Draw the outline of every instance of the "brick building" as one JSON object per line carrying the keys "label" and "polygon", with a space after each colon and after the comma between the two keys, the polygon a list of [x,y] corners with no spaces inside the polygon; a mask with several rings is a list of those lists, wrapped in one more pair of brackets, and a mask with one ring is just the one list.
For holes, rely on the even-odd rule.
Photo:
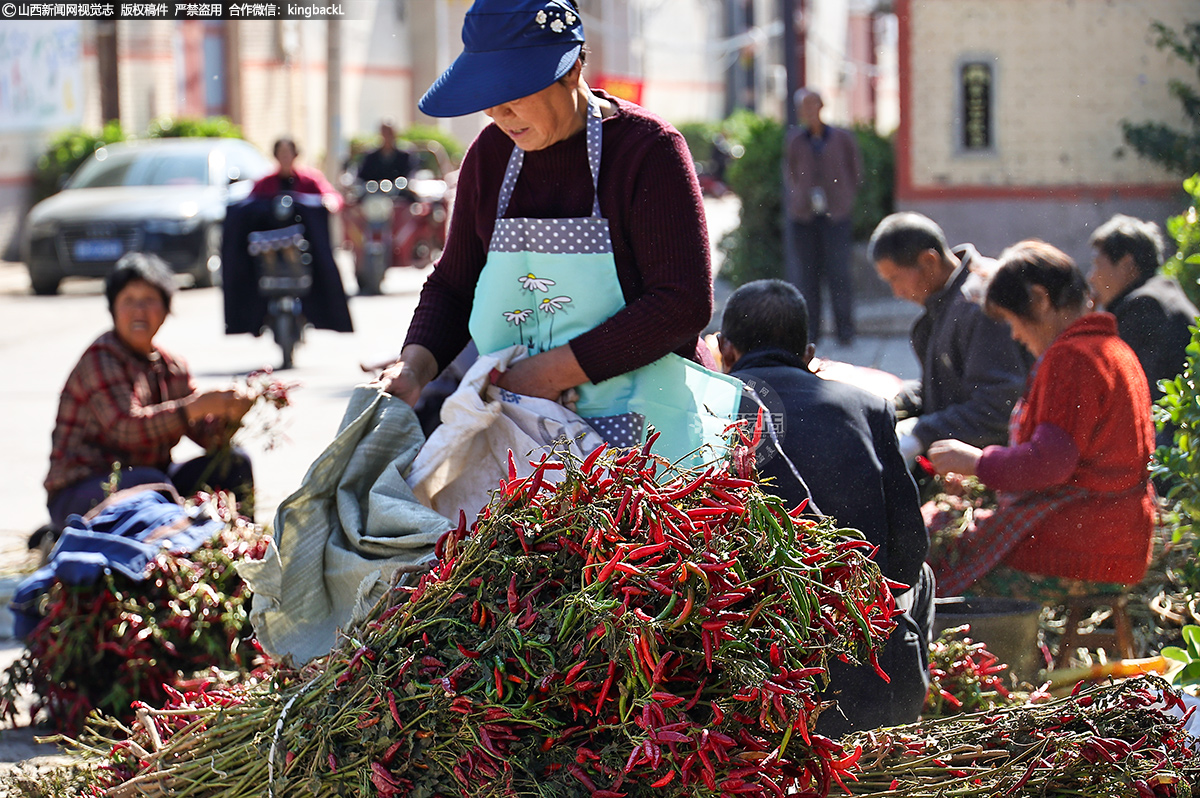
{"label": "brick building", "polygon": [[1091,261],[1087,240],[1094,228],[1117,211],[1160,221],[1180,210],[1180,179],[1137,155],[1123,143],[1120,120],[1163,122],[1179,128],[1187,125],[1180,104],[1166,92],[1169,78],[1189,79],[1186,66],[1155,49],[1149,21],[1159,19],[1177,30],[1200,15],[1200,3],[1190,0],[894,0],[899,24],[900,124],[897,137],[897,203],[901,208],[924,212],[941,223],[952,243],[971,240],[988,256],[1024,237],[1039,237],[1064,249],[1084,265]]}

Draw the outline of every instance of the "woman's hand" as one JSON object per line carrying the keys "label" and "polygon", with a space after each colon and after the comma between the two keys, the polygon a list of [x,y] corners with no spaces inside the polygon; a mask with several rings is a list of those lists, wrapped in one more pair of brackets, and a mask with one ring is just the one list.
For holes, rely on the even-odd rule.
{"label": "woman's hand", "polygon": [[196,393],[190,396],[184,407],[189,423],[195,423],[210,417],[233,423],[239,422],[254,403],[254,398],[242,389],[230,388],[231,389],[210,390]]}
{"label": "woman's hand", "polygon": [[500,377],[497,383],[501,388],[520,395],[533,396],[559,401],[563,398],[563,394],[588,380],[569,346],[565,345],[512,363]]}
{"label": "woman's hand", "polygon": [[960,476],[971,476],[975,474],[978,462],[982,453],[981,449],[957,440],[946,439],[937,441],[931,444],[927,452],[927,457],[940,475],[956,474]]}
{"label": "woman's hand", "polygon": [[400,359],[383,369],[377,381],[383,390],[403,400],[411,406],[415,406],[425,385],[436,377],[438,369],[436,359],[428,349],[419,345],[411,344],[403,349]]}

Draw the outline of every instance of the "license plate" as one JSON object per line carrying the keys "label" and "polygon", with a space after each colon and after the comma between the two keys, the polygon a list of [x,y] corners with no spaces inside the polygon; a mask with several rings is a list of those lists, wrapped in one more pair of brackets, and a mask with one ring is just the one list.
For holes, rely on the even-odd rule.
{"label": "license plate", "polygon": [[80,239],[74,243],[73,252],[74,259],[78,261],[95,261],[118,260],[124,253],[124,245],[120,239]]}

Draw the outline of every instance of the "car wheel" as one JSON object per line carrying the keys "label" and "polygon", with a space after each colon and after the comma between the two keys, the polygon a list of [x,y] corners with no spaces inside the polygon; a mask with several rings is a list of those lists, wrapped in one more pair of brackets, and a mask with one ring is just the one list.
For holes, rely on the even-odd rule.
{"label": "car wheel", "polygon": [[33,291],[37,295],[55,295],[59,293],[59,289],[62,278],[59,274],[44,272],[40,272],[30,269],[30,278]]}

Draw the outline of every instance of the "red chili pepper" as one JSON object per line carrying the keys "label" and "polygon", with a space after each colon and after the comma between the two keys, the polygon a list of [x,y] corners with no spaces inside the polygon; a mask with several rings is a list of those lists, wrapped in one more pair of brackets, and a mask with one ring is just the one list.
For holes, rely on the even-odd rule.
{"label": "red chili pepper", "polygon": [[516,587],[516,574],[514,573],[510,576],[510,580],[507,589],[507,604],[509,612],[514,615],[518,612],[519,608],[518,597]]}
{"label": "red chili pepper", "polygon": [[396,699],[394,694],[389,690],[388,697],[389,709],[394,720],[397,725],[398,729],[403,729],[403,724],[399,713]]}
{"label": "red chili pepper", "polygon": [[581,467],[582,470],[585,475],[590,475],[595,464],[604,451],[608,449],[607,443],[603,443],[592,451],[585,459]]}
{"label": "red chili pepper", "polygon": [[672,782],[676,775],[676,770],[669,770],[667,773],[655,781],[650,784],[651,788],[661,788],[666,786]]}

